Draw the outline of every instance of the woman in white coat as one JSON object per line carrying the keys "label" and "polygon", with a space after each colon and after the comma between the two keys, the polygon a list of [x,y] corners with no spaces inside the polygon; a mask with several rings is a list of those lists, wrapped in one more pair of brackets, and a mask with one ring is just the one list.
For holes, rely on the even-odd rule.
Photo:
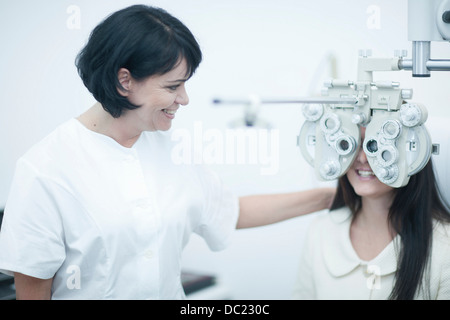
{"label": "woman in white coat", "polygon": [[123,9],[111,15],[94,29],[87,44],[77,57],[76,64],[83,82],[98,102],[83,114],[64,123],[19,159],[7,203],[0,236],[0,271],[14,275],[17,299],[182,299],[184,294],[180,279],[181,253],[193,232],[201,235],[213,251],[225,248],[234,229],[267,224],[326,208],[333,196],[334,189],[315,190],[289,194],[254,196],[238,199],[225,187],[214,173],[199,165],[177,165],[171,160],[172,141],[167,133],[178,109],[189,101],[185,85],[200,63],[202,56],[198,45],[192,34],[180,21],[161,9],[138,5]]}

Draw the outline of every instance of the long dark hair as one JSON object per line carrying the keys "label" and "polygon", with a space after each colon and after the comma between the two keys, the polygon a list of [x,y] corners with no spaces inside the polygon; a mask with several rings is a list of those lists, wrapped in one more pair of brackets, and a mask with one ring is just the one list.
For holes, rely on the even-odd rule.
{"label": "long dark hair", "polygon": [[[398,267],[395,277],[395,283],[389,298],[395,300],[412,300],[420,288],[428,264],[430,260],[432,242],[433,220],[450,223],[450,214],[449,207],[439,192],[431,159],[422,171],[411,177],[407,185],[397,189],[394,199],[389,211],[389,224],[401,239],[401,247],[399,252]],[[356,194],[346,175],[339,178],[337,192],[331,210],[337,209],[345,206],[349,207],[354,217],[360,211],[362,204],[361,197]]]}

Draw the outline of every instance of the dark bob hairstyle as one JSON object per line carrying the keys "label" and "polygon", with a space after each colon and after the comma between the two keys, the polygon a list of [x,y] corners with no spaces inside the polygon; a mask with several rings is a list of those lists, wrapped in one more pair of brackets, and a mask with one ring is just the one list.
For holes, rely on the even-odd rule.
{"label": "dark bob hairstyle", "polygon": [[128,99],[119,93],[118,89],[126,91],[118,81],[118,71],[122,68],[128,69],[134,79],[139,81],[153,75],[161,75],[173,69],[184,57],[188,67],[187,78],[192,76],[202,60],[202,54],[198,44],[191,32],[183,23],[162,9],[143,5],[134,5],[114,13],[108,17],[93,30],[86,46],[81,50],[76,59],[76,65],[79,74],[84,84],[106,111],[116,118],[120,117],[124,109],[131,110],[140,107],[131,103]]}

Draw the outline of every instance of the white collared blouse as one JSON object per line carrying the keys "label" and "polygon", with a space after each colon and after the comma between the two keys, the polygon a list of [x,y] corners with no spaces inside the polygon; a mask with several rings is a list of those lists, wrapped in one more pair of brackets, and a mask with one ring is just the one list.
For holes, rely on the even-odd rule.
{"label": "white collared blouse", "polygon": [[[293,299],[344,300],[367,300],[371,299],[378,300],[388,299],[393,287],[395,274],[397,267],[398,252],[400,244],[400,237],[396,236],[384,249],[379,255],[370,261],[365,261],[359,258],[352,245],[350,237],[351,214],[349,208],[342,208],[318,216],[311,224],[301,256],[297,281],[293,295]],[[420,291],[416,298],[421,299],[427,298],[436,299],[450,299],[450,227],[436,223],[434,227],[431,263],[429,271],[429,283],[429,292]]]}
{"label": "white collared blouse", "polygon": [[182,251],[192,233],[196,233],[203,237],[212,250],[221,250],[227,245],[236,225],[238,214],[238,198],[224,187],[217,175],[198,165],[176,165],[171,158],[173,146],[169,132],[143,132],[132,148],[123,147],[107,136],[90,131],[74,118],[59,127],[18,160],[0,235],[0,271],[9,274],[16,272],[43,279],[53,278],[52,299],[181,299],[185,297],[180,279]]}

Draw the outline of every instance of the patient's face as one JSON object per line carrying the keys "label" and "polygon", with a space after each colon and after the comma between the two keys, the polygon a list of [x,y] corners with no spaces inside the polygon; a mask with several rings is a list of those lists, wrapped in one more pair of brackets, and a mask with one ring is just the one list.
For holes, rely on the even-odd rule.
{"label": "patient's face", "polygon": [[[371,168],[369,164],[365,153],[361,147],[355,160],[347,173],[347,176],[351,185],[354,187],[355,193],[362,197],[378,197],[383,196],[394,193],[394,188],[391,187],[383,183],[376,177]],[[361,141],[364,141],[365,133],[365,129],[363,126],[361,129]]]}

